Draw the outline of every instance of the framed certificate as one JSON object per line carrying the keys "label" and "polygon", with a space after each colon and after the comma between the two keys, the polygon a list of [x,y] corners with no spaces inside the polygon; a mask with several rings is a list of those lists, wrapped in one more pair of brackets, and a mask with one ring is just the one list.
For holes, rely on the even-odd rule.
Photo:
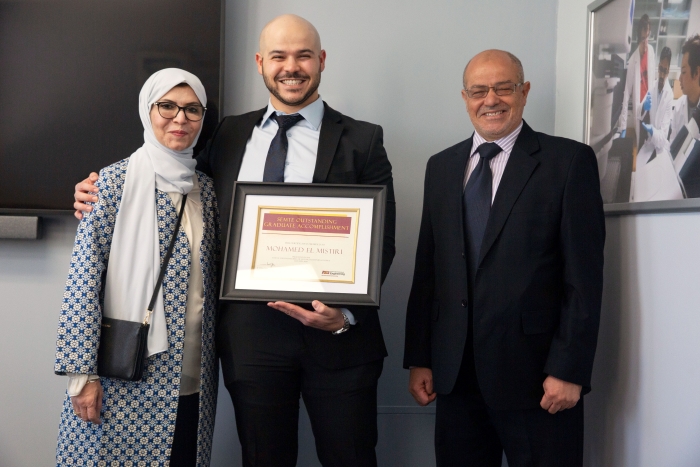
{"label": "framed certificate", "polygon": [[221,299],[254,302],[283,301],[305,304],[318,299],[329,305],[356,305],[379,306],[386,191],[385,186],[235,182],[223,266]]}

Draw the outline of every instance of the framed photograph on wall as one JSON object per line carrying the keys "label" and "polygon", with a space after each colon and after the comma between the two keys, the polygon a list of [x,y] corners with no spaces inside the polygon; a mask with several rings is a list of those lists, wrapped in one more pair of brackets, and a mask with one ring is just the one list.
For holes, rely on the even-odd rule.
{"label": "framed photograph on wall", "polygon": [[379,306],[386,194],[385,186],[235,182],[223,267],[221,299],[248,302],[284,301],[298,303],[309,303],[317,298],[327,304]]}
{"label": "framed photograph on wall", "polygon": [[700,209],[700,112],[697,108],[700,95],[700,0],[598,0],[588,6],[588,38],[584,141],[593,148],[597,159],[605,211],[609,214],[622,214],[638,212],[683,211]]}

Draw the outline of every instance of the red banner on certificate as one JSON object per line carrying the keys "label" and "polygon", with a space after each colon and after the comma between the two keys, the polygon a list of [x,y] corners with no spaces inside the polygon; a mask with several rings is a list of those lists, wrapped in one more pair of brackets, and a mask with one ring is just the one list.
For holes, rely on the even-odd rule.
{"label": "red banner on certificate", "polygon": [[289,213],[265,213],[263,219],[262,231],[274,231],[302,233],[341,234],[351,234],[352,218],[348,216],[328,215],[300,215]]}

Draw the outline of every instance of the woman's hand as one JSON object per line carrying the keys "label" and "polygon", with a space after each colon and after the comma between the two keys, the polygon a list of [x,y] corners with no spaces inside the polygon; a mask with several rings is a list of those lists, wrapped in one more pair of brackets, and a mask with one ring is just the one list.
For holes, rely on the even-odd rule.
{"label": "woman's hand", "polygon": [[96,424],[101,424],[100,415],[102,405],[103,391],[99,379],[92,382],[88,382],[83,388],[79,395],[71,397],[71,402],[76,416],[84,421],[89,421]]}

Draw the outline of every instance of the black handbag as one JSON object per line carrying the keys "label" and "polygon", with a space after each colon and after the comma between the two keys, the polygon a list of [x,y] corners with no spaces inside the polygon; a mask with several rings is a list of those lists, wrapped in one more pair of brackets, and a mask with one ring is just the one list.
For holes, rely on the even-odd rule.
{"label": "black handbag", "polygon": [[103,317],[101,323],[101,330],[97,361],[98,376],[113,378],[129,381],[138,381],[142,378],[145,365],[148,334],[150,326],[149,322],[164,278],[166,268],[170,260],[184,211],[187,195],[185,194],[183,198],[172,238],[162,264],[160,272],[144,321],[139,322]]}

